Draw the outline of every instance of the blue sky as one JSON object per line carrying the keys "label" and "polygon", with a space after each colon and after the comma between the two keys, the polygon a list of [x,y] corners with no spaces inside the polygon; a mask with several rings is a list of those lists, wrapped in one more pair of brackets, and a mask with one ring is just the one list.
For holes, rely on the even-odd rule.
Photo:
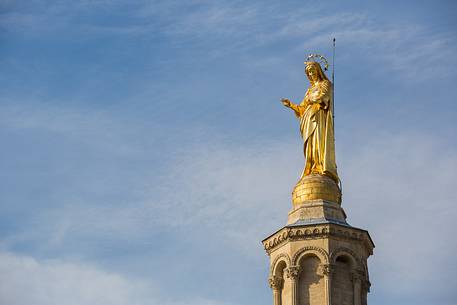
{"label": "blue sky", "polygon": [[0,1],[0,143],[0,303],[12,305],[100,305],[258,305],[271,303],[271,292],[267,284],[268,259],[259,241],[285,224],[291,204],[290,192],[304,166],[297,120],[278,101],[283,96],[299,101],[307,85],[303,71],[304,56],[316,52],[331,58],[331,38],[336,37],[335,111],[337,162],[344,186],[343,203],[350,224],[369,230],[376,245],[374,256],[369,259],[372,290],[368,297],[370,305],[452,305],[457,300],[455,250],[457,181],[456,102],[457,5],[452,1],[101,1]]}

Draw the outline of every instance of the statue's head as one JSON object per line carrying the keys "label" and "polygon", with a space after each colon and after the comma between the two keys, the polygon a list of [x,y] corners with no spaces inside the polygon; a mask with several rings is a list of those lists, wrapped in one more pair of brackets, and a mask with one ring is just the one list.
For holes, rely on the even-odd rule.
{"label": "statue's head", "polygon": [[309,62],[306,62],[305,72],[311,83],[324,80],[328,80],[319,63],[317,62],[311,61],[307,61]]}

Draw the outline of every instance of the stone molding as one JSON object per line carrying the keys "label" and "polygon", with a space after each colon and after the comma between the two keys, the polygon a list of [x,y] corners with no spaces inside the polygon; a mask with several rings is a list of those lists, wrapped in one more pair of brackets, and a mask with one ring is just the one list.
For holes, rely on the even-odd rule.
{"label": "stone molding", "polygon": [[285,227],[263,241],[263,245],[268,255],[279,246],[286,242],[299,240],[316,239],[327,238],[330,236],[339,238],[345,240],[353,241],[356,240],[364,243],[369,253],[372,255],[373,245],[366,231],[355,228],[326,223],[324,224],[319,224],[302,226],[292,227]]}
{"label": "stone molding", "polygon": [[354,266],[351,274],[351,278],[353,282],[360,280],[362,286],[365,290],[369,292],[371,284],[369,281],[369,277],[367,268],[366,264],[363,263],[363,259],[358,256],[355,252],[350,249],[346,247],[340,247],[331,252],[330,259],[331,263],[335,263],[337,258],[342,254],[348,255],[355,262],[356,266]]}
{"label": "stone molding", "polygon": [[311,254],[317,256],[320,260],[322,265],[323,264],[328,264],[329,260],[329,256],[325,250],[319,247],[311,246],[305,246],[297,251],[294,255],[292,259],[292,264],[295,265],[299,265],[299,261],[300,261],[302,257],[307,256],[307,254]]}
{"label": "stone molding", "polygon": [[354,261],[356,265],[354,269],[360,269],[365,270],[365,267],[361,259],[355,252],[350,249],[346,247],[340,247],[331,252],[330,259],[331,263],[335,263],[337,258],[340,254],[345,254],[350,256]]}
{"label": "stone molding", "polygon": [[271,275],[274,275],[276,270],[276,268],[280,261],[285,261],[286,265],[286,268],[290,266],[291,264],[291,260],[289,256],[285,253],[282,253],[275,258],[271,265],[270,272]]}

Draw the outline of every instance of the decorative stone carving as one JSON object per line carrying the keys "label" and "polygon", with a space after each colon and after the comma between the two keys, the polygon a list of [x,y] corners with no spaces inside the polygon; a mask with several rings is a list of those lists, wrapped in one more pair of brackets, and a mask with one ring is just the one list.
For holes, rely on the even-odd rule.
{"label": "decorative stone carving", "polygon": [[300,271],[300,267],[296,265],[292,266],[290,266],[290,267],[286,269],[286,276],[291,279],[293,280],[297,280],[299,276]]}
{"label": "decorative stone carving", "polygon": [[[371,255],[372,249],[372,244],[367,233],[354,228],[345,228],[345,230],[337,229],[326,224],[316,225],[293,228],[286,227],[269,237],[263,241],[264,247],[268,254],[279,246],[290,241],[298,240],[319,239],[331,237],[336,237],[350,241],[363,241],[367,245],[367,250]],[[357,234],[353,234],[353,230],[357,232]],[[344,248],[345,251],[348,248]],[[337,250],[343,250],[342,248]]]}
{"label": "decorative stone carving", "polygon": [[274,290],[281,290],[283,286],[283,279],[281,277],[277,276],[272,276],[268,279],[270,287]]}
{"label": "decorative stone carving", "polygon": [[321,264],[318,271],[320,275],[326,276],[330,276],[332,273],[334,268],[333,265],[329,264]]}

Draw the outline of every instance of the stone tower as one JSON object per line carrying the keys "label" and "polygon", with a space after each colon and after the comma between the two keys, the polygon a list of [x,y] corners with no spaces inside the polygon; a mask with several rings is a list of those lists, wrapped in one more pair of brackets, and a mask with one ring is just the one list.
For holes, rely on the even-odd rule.
{"label": "stone tower", "polygon": [[349,225],[346,221],[346,215],[341,206],[341,192],[336,182],[325,175],[311,174],[300,179],[292,193],[292,200],[293,206],[288,215],[288,224],[262,241],[265,249],[270,258],[269,284],[272,289],[274,305],[366,305],[370,285],[367,266],[367,258],[373,254],[374,245],[367,231]]}

